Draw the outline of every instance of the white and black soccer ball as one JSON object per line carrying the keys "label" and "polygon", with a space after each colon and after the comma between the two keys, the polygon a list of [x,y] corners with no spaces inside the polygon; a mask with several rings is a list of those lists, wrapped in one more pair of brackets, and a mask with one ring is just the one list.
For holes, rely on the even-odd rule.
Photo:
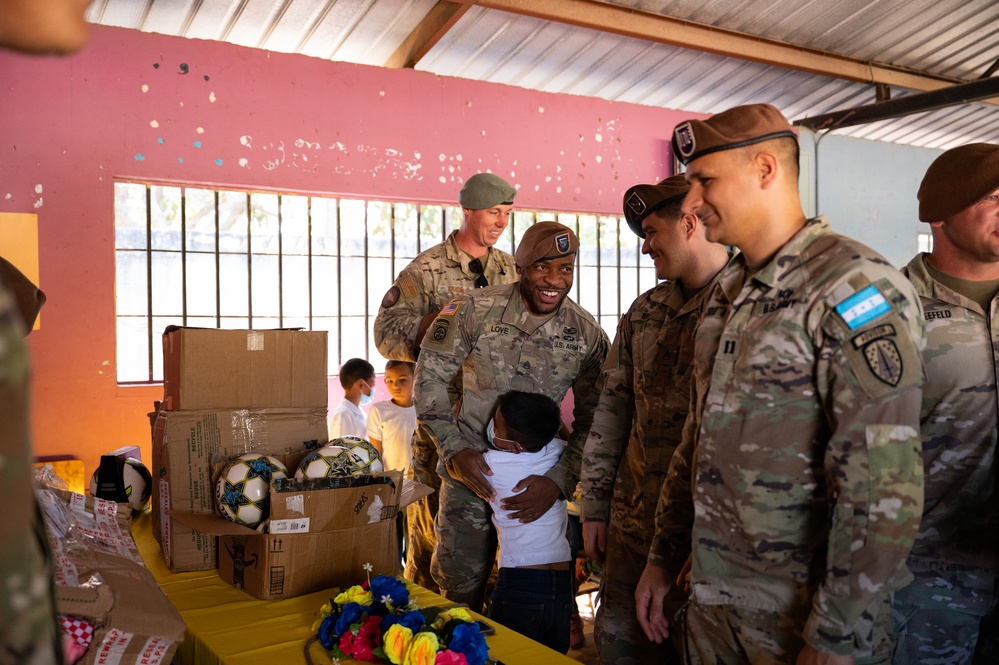
{"label": "white and black soccer ball", "polygon": [[151,477],[147,468],[137,459],[131,457],[123,459],[103,455],[101,465],[92,475],[90,482],[90,494],[97,497],[121,503],[127,503],[133,511],[141,511],[149,501],[152,488]]}
{"label": "white and black soccer ball", "polygon": [[216,484],[216,496],[220,513],[227,519],[250,528],[255,528],[269,517],[269,487],[272,480],[288,477],[288,470],[282,462],[274,457],[255,453],[247,453],[233,460],[224,467]]}
{"label": "white and black soccer ball", "polygon": [[340,437],[332,441],[324,447],[312,452],[303,459],[295,474],[295,478],[316,478],[346,476],[364,474],[382,471],[384,467],[380,456],[374,446],[367,441],[356,437]]}

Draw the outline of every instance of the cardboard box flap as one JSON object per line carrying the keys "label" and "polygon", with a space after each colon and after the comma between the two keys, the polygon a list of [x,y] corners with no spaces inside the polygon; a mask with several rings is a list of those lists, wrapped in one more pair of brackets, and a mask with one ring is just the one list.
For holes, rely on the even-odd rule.
{"label": "cardboard box flap", "polygon": [[171,511],[169,517],[205,535],[214,536],[228,535],[233,536],[247,536],[260,535],[257,531],[225,519],[215,514],[201,514],[179,511]]}
{"label": "cardboard box flap", "polygon": [[399,504],[400,509],[404,508],[417,501],[435,492],[435,490],[431,487],[406,477],[403,482],[402,492],[401,492]]}
{"label": "cardboard box flap", "polygon": [[402,472],[393,471],[384,473],[314,479],[280,479],[271,484],[271,533],[284,529],[297,533],[306,532],[315,533],[354,528],[392,518],[398,513],[402,482]]}
{"label": "cardboard box flap", "polygon": [[110,588],[105,584],[86,586],[72,586],[60,584],[55,584],[56,611],[60,614],[83,617],[94,620],[98,623],[104,624],[112,609],[114,602],[114,597]]}

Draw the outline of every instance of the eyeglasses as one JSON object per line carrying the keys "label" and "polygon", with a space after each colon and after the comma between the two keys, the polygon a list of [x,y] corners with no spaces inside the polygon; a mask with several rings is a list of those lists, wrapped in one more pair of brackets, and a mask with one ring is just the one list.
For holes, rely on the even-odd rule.
{"label": "eyeglasses", "polygon": [[489,285],[488,280],[484,274],[484,269],[480,259],[476,258],[469,262],[468,266],[471,271],[476,274],[476,276],[474,284],[476,288],[482,288]]}

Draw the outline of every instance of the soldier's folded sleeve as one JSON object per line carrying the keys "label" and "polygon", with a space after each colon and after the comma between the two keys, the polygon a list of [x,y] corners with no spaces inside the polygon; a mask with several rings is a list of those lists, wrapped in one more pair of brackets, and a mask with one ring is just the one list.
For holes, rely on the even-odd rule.
{"label": "soldier's folded sleeve", "polygon": [[923,373],[921,352],[926,340],[919,300],[909,286],[882,279],[874,284],[893,303],[892,313],[851,330],[832,312],[824,318],[822,329],[825,334],[817,370],[817,384],[832,430],[824,459],[830,515],[825,576],[814,597],[802,637],[819,651],[846,655],[855,651],[855,636],[869,632],[864,623],[872,620],[869,610],[908,580],[905,562],[917,534],[923,508],[920,414]]}
{"label": "soldier's folded sleeve", "polygon": [[416,348],[420,341],[416,339],[417,332],[423,317],[431,311],[428,291],[412,273],[411,268],[407,266],[399,275],[383,298],[373,326],[373,337],[379,353],[386,359],[416,362]]}
{"label": "soldier's folded sleeve", "polygon": [[595,409],[599,399],[598,385],[602,367],[607,355],[610,343],[606,333],[597,326],[594,339],[576,377],[572,385],[574,400],[572,431],[565,450],[557,464],[545,474],[561,488],[565,499],[572,499],[579,479],[583,448],[591,426]]}
{"label": "soldier's folded sleeve", "polygon": [[597,386],[599,398],[587,439],[584,445],[581,468],[581,508],[584,521],[609,521],[614,482],[630,436],[632,418],[635,410],[633,382],[634,377],[629,328],[627,318],[623,316],[614,342],[608,354]]}

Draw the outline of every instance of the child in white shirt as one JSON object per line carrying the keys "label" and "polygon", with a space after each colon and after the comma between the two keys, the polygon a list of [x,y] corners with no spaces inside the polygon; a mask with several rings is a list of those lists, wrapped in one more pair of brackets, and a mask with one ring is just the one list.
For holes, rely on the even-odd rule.
{"label": "child in white shirt", "polygon": [[386,365],[384,380],[391,399],[378,402],[372,405],[368,412],[366,437],[381,454],[385,470],[395,470],[406,471],[411,464],[412,454],[411,439],[416,426],[416,413],[414,403],[414,363],[405,361],[391,360]]}
{"label": "child in white shirt", "polygon": [[568,652],[571,612],[574,601],[571,572],[571,549],[567,534],[568,518],[565,500],[559,500],[539,519],[528,523],[513,519],[500,506],[501,499],[514,496],[513,487],[528,476],[544,474],[557,463],[565,447],[565,442],[555,438],[561,423],[560,407],[546,395],[510,391],[500,396],[494,417],[487,427],[487,439],[493,449],[483,454],[492,474],[490,479],[496,491],[491,503],[493,523],[496,529],[499,547],[499,577],[490,600],[487,615],[506,626],[562,653]]}
{"label": "child in white shirt", "polygon": [[360,407],[369,405],[374,399],[375,372],[373,366],[365,360],[353,357],[341,366],[339,377],[340,382],[345,392],[344,398],[330,416],[328,423],[328,432],[330,440],[345,436],[353,436],[364,439],[367,435],[366,414]]}

